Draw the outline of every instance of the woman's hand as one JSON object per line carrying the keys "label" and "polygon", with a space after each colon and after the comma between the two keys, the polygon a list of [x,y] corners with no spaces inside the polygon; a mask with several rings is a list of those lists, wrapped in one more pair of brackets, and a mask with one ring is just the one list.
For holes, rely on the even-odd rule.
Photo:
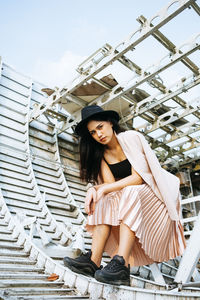
{"label": "woman's hand", "polygon": [[106,183],[102,184],[95,186],[96,192],[97,190],[96,195],[96,200],[95,202],[99,201],[98,200],[109,192],[109,183]]}
{"label": "woman's hand", "polygon": [[97,198],[97,193],[95,188],[94,187],[90,187],[87,192],[85,200],[85,210],[88,215],[92,215],[94,211],[95,207],[95,203]]}
{"label": "woman's hand", "polygon": [[97,190],[96,195],[96,202],[102,197],[106,194],[106,184],[101,185]]}
{"label": "woman's hand", "polygon": [[109,183],[105,183],[103,184],[97,185],[89,188],[86,195],[85,202],[85,210],[88,215],[92,215],[94,213],[95,207],[95,203],[99,201],[99,199],[109,192]]}

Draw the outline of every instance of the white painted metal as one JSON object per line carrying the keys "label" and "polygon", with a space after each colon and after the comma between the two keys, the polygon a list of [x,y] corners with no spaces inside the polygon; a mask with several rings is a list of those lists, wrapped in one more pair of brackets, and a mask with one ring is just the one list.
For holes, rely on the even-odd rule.
{"label": "white painted metal", "polygon": [[[123,41],[113,49],[102,47],[103,58],[99,62],[94,59],[97,53],[95,52],[88,60],[84,62],[85,66],[81,65],[80,69],[81,75],[78,77],[71,83],[67,86],[61,89],[57,90],[50,96],[48,100],[44,101],[37,106],[33,111],[31,115],[30,121],[33,121],[35,119],[58,102],[59,102],[60,98],[67,98],[67,95],[73,92],[76,88],[80,86],[85,82],[90,79],[106,67],[112,63],[117,60],[122,56],[128,51],[134,48],[135,46],[161,27],[182,11],[187,8],[190,4],[196,2],[194,1],[181,0],[177,1],[173,0],[165,8],[147,21],[144,26],[142,26],[131,34],[127,39]],[[178,8],[171,13],[168,12],[168,10],[172,4],[178,2],[179,5]],[[151,23],[156,17],[160,17],[160,22],[153,27],[152,28]],[[178,57],[181,56],[177,52]],[[121,50],[118,53],[118,48]],[[175,56],[173,60],[175,63]]]}
{"label": "white painted metal", "polygon": [[[46,196],[46,203],[51,212],[51,213],[58,222],[63,223],[67,222],[67,217],[76,218],[78,223],[81,224],[84,220],[75,202],[74,203],[67,187],[67,185],[63,176],[61,166],[60,168],[60,163],[57,158],[56,141],[54,133],[52,128],[50,129],[52,133],[51,135],[48,135],[44,132],[39,132],[39,125],[36,131],[32,126],[31,129],[32,133],[31,134],[34,139],[32,138],[31,146],[31,150],[34,156],[32,158],[32,163],[37,183],[41,192],[45,192]],[[47,129],[51,126],[46,126]],[[49,140],[47,140],[48,136],[49,136]]]}
{"label": "white painted metal", "polygon": [[[54,299],[61,299],[61,295],[65,295],[66,299],[71,295],[70,299],[77,299],[77,291],[73,288],[62,287],[64,283],[63,278],[67,275],[68,271],[56,263],[35,246],[31,241],[29,236],[27,236],[22,226],[17,220],[12,217],[7,207],[0,189],[0,273],[1,271],[0,280],[0,291],[3,291],[2,295],[3,299],[12,299],[12,296],[20,297],[24,296],[28,299],[42,299]],[[53,273],[59,274],[59,280],[52,282],[47,282],[47,277]],[[10,235],[8,239],[2,237],[6,228],[6,236]],[[84,297],[84,295],[81,296],[79,290],[80,299],[89,298],[88,296]],[[5,244],[3,241],[9,241],[9,240],[14,242]]]}
{"label": "white painted metal", "polygon": [[[12,96],[7,103],[3,98],[1,103],[2,107],[11,107],[13,110],[13,115],[8,114],[11,119],[7,118],[2,109],[0,110],[1,114],[0,131],[5,131],[4,137],[1,140],[1,161],[2,159],[0,174],[1,187],[7,203],[10,209],[14,213],[19,213],[34,217],[35,216],[42,227],[41,230],[45,230],[49,238],[55,243],[65,244],[72,239],[70,232],[68,235],[69,226],[67,227],[60,226],[50,212],[39,190],[32,167],[32,157],[30,151],[29,135],[28,128],[29,130],[28,117],[28,111],[30,99],[32,94],[32,81],[26,81],[26,76],[24,80],[28,89],[28,93],[26,90],[26,97],[19,99]],[[3,75],[6,74],[6,78],[10,78],[11,82],[13,77],[15,84],[14,88],[18,89],[17,84],[19,80],[18,75],[11,69],[4,65],[4,70]],[[58,256],[61,256],[60,252],[62,249],[62,258],[64,254],[62,247],[54,249],[54,254],[58,252]],[[38,246],[43,247],[40,239],[40,235],[35,235]],[[2,94],[6,97],[8,96],[6,83],[4,83],[4,90]],[[9,125],[12,129],[13,135],[9,134],[7,129]],[[24,87],[23,78],[20,74],[20,85]],[[23,144],[16,144],[16,138],[21,142],[23,139]],[[18,116],[22,116],[20,120]],[[20,131],[21,136],[18,135]],[[10,143],[6,143],[7,140]]]}
{"label": "white painted metal", "polygon": [[[183,100],[179,95],[199,84],[199,66],[188,57],[191,52],[199,49],[198,39],[199,35],[194,36],[178,47],[159,31],[160,28],[184,10],[190,3],[192,8],[198,15],[200,10],[197,1],[171,1],[161,12],[156,15],[160,17],[160,22],[154,26],[151,22],[154,18],[147,20],[142,16],[137,19],[142,26],[135,31],[126,39],[114,48],[107,44],[98,50],[81,64],[77,69],[80,74],[74,81],[67,86],[56,90],[48,99],[44,100],[33,109],[32,115],[37,114],[41,116],[43,111],[51,117],[59,120],[57,128],[57,133],[59,134],[66,129],[74,126],[80,117],[80,109],[85,105],[94,103],[111,109],[122,103],[123,109],[117,108],[122,117],[122,122],[126,122],[131,129],[130,122],[134,117],[141,116],[148,123],[136,129],[145,133],[150,141],[154,143],[154,148],[163,147],[168,158],[164,161],[164,155],[159,154],[160,148],[158,152],[159,157],[162,161],[162,165],[176,169],[183,164],[183,161],[191,162],[191,157],[186,157],[185,151],[199,146],[198,138],[191,138],[190,134],[199,131],[198,121],[196,124],[188,121],[182,126],[173,126],[179,120],[184,123],[188,114],[200,118],[197,99],[194,99],[194,103]],[[136,46],[144,41],[150,35],[169,51],[168,55],[158,61],[149,67],[142,68],[135,64],[125,53],[134,49],[129,45]],[[121,86],[119,84],[112,87],[94,76],[117,60],[135,74],[130,81]],[[189,75],[184,76],[175,86],[169,87],[163,83],[160,72],[178,62],[179,61],[184,64],[190,72]],[[107,91],[93,100],[88,100],[84,103],[83,99],[77,96],[70,94],[84,83],[88,83],[90,79],[107,89]],[[133,95],[142,84],[144,82],[160,91],[154,95],[143,95],[144,100],[136,101]],[[171,140],[179,139],[185,135],[191,141],[191,145],[186,149],[181,145],[173,149],[167,145],[169,142],[169,135],[171,135]],[[58,101],[62,101],[67,109],[72,115],[67,114],[65,118],[56,112],[54,106]],[[161,127],[165,133],[159,139],[155,139],[150,138],[150,134]],[[177,108],[171,111],[165,104],[169,98],[177,103]],[[182,45],[187,46],[188,50],[183,53]],[[175,160],[169,156],[177,155],[180,159]],[[173,14],[168,15],[169,10],[173,7]],[[160,114],[157,110],[159,108],[165,112]],[[193,158],[194,161],[199,158],[197,154]],[[160,94],[164,95],[160,100]],[[183,110],[180,116],[180,110]],[[183,131],[188,128],[187,132]]]}
{"label": "white painted metal", "polygon": [[187,245],[187,247],[180,262],[180,264],[179,268],[175,277],[175,282],[179,283],[180,282],[184,283],[189,282],[194,271],[199,258],[200,258],[200,245],[199,241],[200,231],[200,212],[196,221],[194,228],[190,237],[190,239]]}
{"label": "white painted metal", "polygon": [[181,200],[181,205],[187,204],[191,203],[200,202],[200,195],[198,196],[193,197],[184,199]]}
{"label": "white painted metal", "polygon": [[[182,53],[181,54],[179,50],[177,51],[179,52],[173,55],[172,56],[170,52],[167,56],[161,58],[158,62],[153,64],[153,67],[151,66],[148,67],[143,70],[142,69],[142,74],[140,76],[136,75],[130,80],[125,85],[122,91],[117,92],[117,91],[120,87],[118,84],[112,91],[106,101],[95,99],[91,104],[95,103],[100,106],[106,105],[107,104],[111,101],[122,96],[132,90],[136,88],[143,83],[147,81],[152,79],[154,77],[159,73],[163,71],[179,61],[183,58],[191,54],[197,50],[200,49],[200,45],[198,43],[194,43],[194,41],[198,39],[199,35],[199,34],[195,36],[195,38],[190,41],[186,41],[185,43],[190,45],[189,50]],[[163,64],[161,62],[165,60],[166,61],[167,59],[167,63]],[[150,68],[153,69],[151,72],[148,71]],[[182,45],[177,48],[179,49],[183,46]]]}
{"label": "white painted metal", "polygon": [[[155,294],[157,299],[163,299],[164,296],[167,299],[175,299],[175,297],[183,297],[183,299],[197,299],[200,295],[196,292],[192,293],[186,292],[170,292],[159,290],[155,290],[155,286],[159,288],[159,285],[154,285],[153,282],[147,281],[143,281],[143,285],[144,284],[148,285],[148,289],[139,288],[116,287],[102,284],[83,276],[79,276],[73,273],[62,267],[57,264],[38,249],[30,240],[26,235],[20,225],[13,222],[12,218],[6,206],[2,194],[0,198],[1,208],[2,206],[1,213],[4,217],[4,220],[7,222],[9,230],[12,230],[14,234],[18,239],[18,248],[19,246],[23,249],[30,252],[30,259],[37,260],[37,269],[34,270],[40,272],[44,267],[47,273],[52,273],[54,272],[59,275],[61,280],[63,279],[70,288],[75,286],[78,291],[85,295],[89,292],[91,299],[112,299],[113,291],[115,294],[115,299],[132,299],[132,297],[137,297],[134,299],[138,299],[142,296],[147,299],[155,299]],[[43,294],[43,298],[46,291],[47,292],[44,288],[36,289],[33,288],[34,283],[30,281],[26,283],[24,280],[24,288],[28,283],[31,287],[32,298],[37,292],[37,295]],[[10,293],[10,295],[14,295],[18,292],[18,295],[27,295],[24,289],[17,288],[17,282],[15,277],[15,283],[13,286],[13,292]],[[57,293],[58,291],[54,289],[48,291],[48,294],[52,295],[52,293]],[[132,281],[141,285],[141,282],[136,278],[132,280]],[[70,290],[61,290],[65,293]],[[12,284],[8,280],[6,284]],[[48,295],[47,300],[52,298]],[[17,267],[15,267],[15,272],[17,272]],[[6,270],[9,270],[8,266]],[[61,299],[59,295],[58,299]],[[30,271],[32,269],[29,267]],[[83,295],[82,299],[85,297]],[[28,279],[28,276],[25,278]],[[22,275],[22,279],[24,278]]]}
{"label": "white painted metal", "polygon": [[[63,168],[61,168],[61,161],[60,157],[58,141],[58,137],[56,132],[55,130],[54,134],[56,145],[55,158],[56,162],[58,162],[60,172],[61,176],[61,179],[64,185],[64,189],[65,189],[67,195],[67,204],[69,204],[75,207],[77,207],[77,205],[68,186],[66,179],[64,175]],[[80,213],[82,217],[83,222],[85,221],[85,217],[83,216],[81,212]]]}
{"label": "white painted metal", "polygon": [[[133,108],[131,108],[128,115],[124,117],[124,121],[129,121],[127,120],[132,119],[134,113],[134,116],[138,116],[141,115],[146,112],[170,99],[172,99],[182,93],[184,89],[185,92],[189,90],[200,83],[200,76],[195,76],[190,74],[187,78],[182,78],[184,79],[179,80],[171,85],[165,87],[165,92],[162,90],[157,91],[152,95],[151,95],[137,103],[135,105]],[[144,128],[144,132],[146,132],[145,127]],[[187,105],[187,103],[184,104]]]}
{"label": "white painted metal", "polygon": [[160,270],[157,264],[155,263],[153,264],[151,264],[150,267],[151,271],[155,281],[156,282],[160,284],[161,284],[165,285],[165,281],[161,272],[160,271]]}
{"label": "white painted metal", "polygon": [[[29,163],[30,171],[32,176],[32,180],[33,182],[39,198],[40,198],[40,207],[44,207],[43,208],[46,212],[46,216],[48,216],[48,219],[51,220],[51,225],[54,229],[54,237],[59,238],[59,242],[63,245],[65,244],[72,239],[72,238],[71,234],[67,232],[66,228],[64,228],[57,223],[54,217],[49,210],[47,206],[45,201],[46,195],[46,191],[44,190],[43,196],[42,196],[36,180],[32,163],[33,161],[34,160],[29,157]],[[29,138],[29,133],[27,138],[28,142],[28,153],[31,153]],[[29,124],[27,121],[27,132],[29,132],[30,128],[29,129]],[[30,108],[31,100],[31,96],[30,94],[29,106]]]}

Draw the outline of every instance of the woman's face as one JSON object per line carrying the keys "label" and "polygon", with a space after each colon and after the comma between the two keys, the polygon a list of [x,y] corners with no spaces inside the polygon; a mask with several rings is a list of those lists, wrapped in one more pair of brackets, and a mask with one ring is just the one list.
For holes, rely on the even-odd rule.
{"label": "woman's face", "polygon": [[113,136],[113,126],[111,122],[109,121],[98,121],[92,120],[88,122],[87,127],[89,132],[94,139],[98,142],[104,145],[108,144],[111,140]]}

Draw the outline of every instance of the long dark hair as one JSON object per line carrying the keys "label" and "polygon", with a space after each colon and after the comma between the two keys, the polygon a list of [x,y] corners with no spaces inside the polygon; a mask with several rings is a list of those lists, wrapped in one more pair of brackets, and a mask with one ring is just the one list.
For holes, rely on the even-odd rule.
{"label": "long dark hair", "polygon": [[[80,177],[82,181],[94,183],[94,185],[97,181],[97,180],[100,170],[101,163],[105,149],[103,145],[99,143],[92,137],[87,128],[85,125],[81,133],[80,146],[79,144],[80,158]],[[107,116],[100,116],[96,115],[98,116],[93,116],[88,122],[91,120],[100,121],[109,121],[112,123],[114,132],[119,133],[125,131],[118,123],[116,120],[111,118]]]}

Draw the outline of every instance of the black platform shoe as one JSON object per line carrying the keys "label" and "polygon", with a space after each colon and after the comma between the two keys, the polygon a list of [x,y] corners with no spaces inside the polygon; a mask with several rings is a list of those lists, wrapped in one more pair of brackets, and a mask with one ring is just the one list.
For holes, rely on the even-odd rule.
{"label": "black platform shoe", "polygon": [[98,281],[105,283],[116,285],[125,285],[130,286],[130,266],[128,267],[125,266],[125,261],[123,257],[124,256],[115,255],[111,261],[101,270],[97,270],[95,273],[95,279]]}
{"label": "black platform shoe", "polygon": [[85,254],[80,254],[82,255],[74,259],[69,257],[64,257],[63,262],[64,260],[64,265],[74,272],[80,274],[82,274],[88,276],[94,277],[94,275],[96,271],[101,269],[102,267],[101,265],[100,269],[91,259],[92,252],[90,251],[89,251]]}

